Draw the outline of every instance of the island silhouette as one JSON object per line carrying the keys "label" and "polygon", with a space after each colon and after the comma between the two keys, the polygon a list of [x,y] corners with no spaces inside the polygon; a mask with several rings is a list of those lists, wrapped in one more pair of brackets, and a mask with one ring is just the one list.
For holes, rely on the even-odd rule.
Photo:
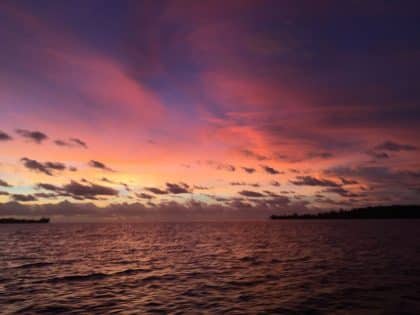
{"label": "island silhouette", "polygon": [[36,219],[32,219],[14,218],[0,218],[0,224],[25,224],[31,223],[29,224],[36,223],[49,223],[51,219],[47,218],[43,217],[44,218]]}
{"label": "island silhouette", "polygon": [[273,215],[269,218],[273,220],[283,220],[316,219],[420,219],[420,205],[391,205],[389,206],[376,206],[360,208],[356,208],[349,210],[343,210],[324,212],[313,214],[303,214],[281,215]]}

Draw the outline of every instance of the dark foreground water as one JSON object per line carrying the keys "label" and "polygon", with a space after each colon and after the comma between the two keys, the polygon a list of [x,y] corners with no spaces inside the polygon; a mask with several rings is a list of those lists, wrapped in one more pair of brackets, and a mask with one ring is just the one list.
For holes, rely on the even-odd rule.
{"label": "dark foreground water", "polygon": [[0,314],[6,314],[142,314],[146,313],[199,314],[420,314],[420,221],[290,221],[247,223],[169,223],[6,225],[0,225]]}

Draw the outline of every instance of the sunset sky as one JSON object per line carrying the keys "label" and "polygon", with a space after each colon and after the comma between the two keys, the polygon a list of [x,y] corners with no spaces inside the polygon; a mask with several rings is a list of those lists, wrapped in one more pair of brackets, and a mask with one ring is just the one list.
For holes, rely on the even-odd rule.
{"label": "sunset sky", "polygon": [[0,216],[49,216],[61,221],[107,219],[261,219],[275,213],[300,213],[382,204],[420,204],[420,34],[418,1],[250,1],[246,0],[176,1],[0,1]]}

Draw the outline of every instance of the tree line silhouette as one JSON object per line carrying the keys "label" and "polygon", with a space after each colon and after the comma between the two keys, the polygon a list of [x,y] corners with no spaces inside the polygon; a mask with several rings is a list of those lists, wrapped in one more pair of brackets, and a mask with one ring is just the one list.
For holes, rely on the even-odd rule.
{"label": "tree line silhouette", "polygon": [[315,214],[303,214],[281,215],[272,215],[270,218],[274,220],[291,219],[420,219],[420,205],[392,205],[390,206],[380,206],[357,208],[350,210],[344,210],[324,212]]}

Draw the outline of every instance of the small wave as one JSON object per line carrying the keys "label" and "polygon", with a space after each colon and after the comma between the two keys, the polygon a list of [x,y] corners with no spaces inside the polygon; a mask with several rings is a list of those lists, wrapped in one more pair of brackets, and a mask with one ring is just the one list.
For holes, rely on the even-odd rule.
{"label": "small wave", "polygon": [[120,276],[125,275],[132,275],[140,273],[146,273],[151,271],[148,269],[127,269],[122,271],[121,271],[111,274],[112,275],[116,275]]}
{"label": "small wave", "polygon": [[238,259],[241,261],[246,261],[244,262],[251,261],[255,261],[256,259],[256,257],[252,256],[244,256]]}
{"label": "small wave", "polygon": [[90,273],[92,274],[80,275],[72,275],[60,277],[55,277],[48,280],[48,282],[54,282],[52,283],[59,282],[65,282],[80,281],[99,280],[110,276],[110,275],[102,273]]}
{"label": "small wave", "polygon": [[169,281],[174,280],[178,277],[174,275],[164,275],[160,276],[153,275],[146,277],[141,280],[145,282],[160,281],[166,280]]}
{"label": "small wave", "polygon": [[150,271],[151,270],[143,269],[126,269],[128,270],[124,270],[113,273],[92,273],[84,275],[72,275],[52,278],[47,281],[52,282],[59,282],[82,281],[99,280],[110,277],[117,276],[125,276],[134,275],[140,273],[145,273]]}
{"label": "small wave", "polygon": [[125,265],[138,263],[138,260],[116,260],[118,261],[113,261],[112,264],[119,265]]}
{"label": "small wave", "polygon": [[14,267],[14,269],[22,269],[37,268],[49,266],[54,265],[54,263],[50,262],[38,262],[34,263],[29,263]]}
{"label": "small wave", "polygon": [[161,277],[157,276],[150,276],[143,278],[142,281],[147,282],[156,281],[161,280]]}
{"label": "small wave", "polygon": [[257,257],[253,256],[245,256],[239,259],[241,262],[245,262],[249,264],[249,265],[256,266],[262,264],[262,260],[261,262]]}
{"label": "small wave", "polygon": [[52,305],[48,305],[44,307],[41,307],[35,311],[38,313],[41,314],[50,314],[67,313],[72,311],[72,307],[65,305],[58,304],[54,304]]}
{"label": "small wave", "polygon": [[254,297],[253,295],[247,294],[242,294],[238,296],[238,299],[241,301],[249,301],[253,299]]}
{"label": "small wave", "polygon": [[8,258],[9,261],[13,261],[28,260],[35,260],[40,259],[36,257],[24,256],[20,256],[18,257],[14,257]]}
{"label": "small wave", "polygon": [[261,280],[232,280],[234,281],[230,281],[227,283],[231,286],[238,286],[242,287],[253,286],[260,284],[264,281]]}

